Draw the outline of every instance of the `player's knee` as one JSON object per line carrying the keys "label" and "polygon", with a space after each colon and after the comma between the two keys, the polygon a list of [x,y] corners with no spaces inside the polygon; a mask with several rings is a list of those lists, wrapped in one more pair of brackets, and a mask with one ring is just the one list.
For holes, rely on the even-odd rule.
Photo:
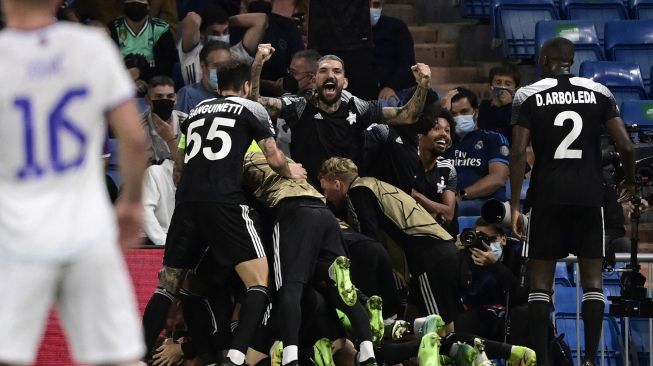
{"label": "player's knee", "polygon": [[159,271],[158,275],[159,281],[157,287],[159,289],[165,290],[167,292],[173,295],[177,295],[181,284],[185,277],[187,270],[185,269],[173,268],[165,266]]}

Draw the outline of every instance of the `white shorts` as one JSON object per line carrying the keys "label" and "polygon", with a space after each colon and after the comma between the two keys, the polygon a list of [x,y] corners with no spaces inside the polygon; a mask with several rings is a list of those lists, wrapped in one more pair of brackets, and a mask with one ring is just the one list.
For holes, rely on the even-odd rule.
{"label": "white shorts", "polygon": [[54,262],[10,260],[6,258],[0,258],[0,294],[4,297],[0,301],[0,323],[2,327],[0,334],[0,363],[33,364],[51,306],[55,302],[63,328],[67,334],[72,353],[77,362],[99,364],[123,363],[140,359],[145,353],[140,319],[131,283],[121,251],[115,242],[95,243],[67,260]]}

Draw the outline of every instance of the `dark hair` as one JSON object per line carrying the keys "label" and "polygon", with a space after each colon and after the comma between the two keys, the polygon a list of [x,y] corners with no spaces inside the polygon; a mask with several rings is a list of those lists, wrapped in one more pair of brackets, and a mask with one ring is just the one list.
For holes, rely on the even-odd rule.
{"label": "dark hair", "polygon": [[319,63],[321,56],[319,52],[313,49],[306,49],[295,52],[292,56],[292,59],[296,59],[300,58],[306,60],[309,64],[314,73],[317,71]]}
{"label": "dark hair", "polygon": [[217,71],[219,83],[218,83],[220,91],[229,89],[236,90],[240,90],[246,81],[250,81],[250,66],[235,60],[230,60],[219,67]]}
{"label": "dark hair", "polygon": [[123,57],[126,69],[134,68],[138,68],[140,71],[140,80],[149,80],[151,71],[150,65],[144,55],[131,53]]}
{"label": "dark hair", "polygon": [[439,113],[437,117],[437,118],[441,118],[446,119],[448,123],[450,128],[450,131],[455,131],[456,122],[451,113],[446,109],[442,108]]}
{"label": "dark hair", "polygon": [[573,63],[574,54],[575,50],[575,46],[573,42],[565,38],[560,37],[556,37],[546,41],[543,45],[540,51],[540,54],[550,59],[571,63]]}
{"label": "dark hair", "polygon": [[164,75],[156,75],[158,76],[153,76],[150,80],[148,86],[149,89],[159,86],[170,86],[174,88],[175,86],[174,80],[168,76]]}
{"label": "dark hair", "polygon": [[[427,134],[429,130],[435,126],[437,116],[442,108],[439,99],[438,95],[432,88],[427,89],[427,93],[422,112],[417,120],[416,125],[419,134]],[[404,104],[408,102],[411,99],[409,98],[404,101]],[[414,91],[409,94],[411,98]]]}
{"label": "dark hair", "polygon": [[212,52],[218,50],[225,50],[230,52],[230,45],[225,42],[221,41],[208,41],[203,47],[199,54],[199,58],[201,63],[206,65],[208,56]]}
{"label": "dark hair", "polygon": [[498,235],[505,235],[504,229],[501,226],[497,224],[491,224],[487,222],[481,217],[479,217],[476,221],[474,225],[475,228],[480,226],[485,227],[490,227],[497,231]]}
{"label": "dark hair", "polygon": [[341,58],[337,56],[332,54],[327,54],[329,55],[325,55],[318,59],[318,67],[319,69],[319,64],[325,61],[331,60],[336,61],[340,63],[341,63],[342,69],[344,74],[345,70],[345,66],[344,62]]}
{"label": "dark hair", "polygon": [[201,14],[202,22],[201,20],[200,31],[202,32],[208,27],[215,24],[228,24],[229,20],[228,14],[220,7],[212,5],[209,5],[202,10]]}
{"label": "dark hair", "polygon": [[504,62],[500,65],[492,68],[489,73],[489,80],[491,84],[495,76],[499,75],[511,77],[514,81],[516,86],[519,86],[520,82],[521,75],[516,66],[508,62]]}
{"label": "dark hair", "polygon": [[456,89],[458,93],[454,95],[451,99],[451,103],[452,103],[456,102],[465,98],[467,98],[470,104],[473,109],[477,109],[478,107],[478,99],[475,93],[468,89],[463,87],[458,87],[454,89]]}

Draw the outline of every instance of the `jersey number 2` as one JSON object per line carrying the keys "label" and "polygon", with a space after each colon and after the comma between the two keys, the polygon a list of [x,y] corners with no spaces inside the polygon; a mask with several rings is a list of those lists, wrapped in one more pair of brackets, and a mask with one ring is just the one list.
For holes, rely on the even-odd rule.
{"label": "jersey number 2", "polygon": [[[209,147],[204,147],[202,150],[204,156],[209,160],[219,160],[225,158],[230,152],[232,145],[232,141],[230,136],[226,131],[218,130],[219,126],[234,127],[235,123],[234,119],[219,117],[215,117],[206,136],[206,140],[210,141],[216,138],[220,139],[223,143],[219,151],[215,152]],[[202,138],[199,133],[194,131],[195,128],[203,126],[206,119],[202,118],[189,124],[187,133],[188,135],[187,147],[193,141],[193,147],[185,156],[184,164],[186,163],[198,154],[201,148],[202,142]]]}
{"label": "jersey number 2", "polygon": [[[24,131],[23,137],[25,152],[25,164],[17,173],[18,179],[28,179],[41,176],[48,170],[59,173],[81,165],[84,161],[85,154],[86,136],[65,114],[67,106],[76,99],[86,97],[89,92],[86,88],[69,89],[59,98],[54,107],[47,116],[48,121],[48,140],[50,161],[48,166],[43,162],[38,162],[36,158],[36,141],[34,121],[34,103],[39,103],[27,97],[17,97],[12,104],[21,111]],[[60,139],[64,134],[68,135],[78,142],[79,146],[78,155],[66,160],[61,156]]]}
{"label": "jersey number 2", "polygon": [[557,115],[554,121],[554,125],[562,127],[565,121],[569,119],[574,123],[572,129],[562,141],[555,151],[554,156],[555,159],[582,159],[582,150],[576,149],[569,149],[569,146],[580,136],[583,126],[583,121],[581,116],[577,113],[573,111],[563,111]]}

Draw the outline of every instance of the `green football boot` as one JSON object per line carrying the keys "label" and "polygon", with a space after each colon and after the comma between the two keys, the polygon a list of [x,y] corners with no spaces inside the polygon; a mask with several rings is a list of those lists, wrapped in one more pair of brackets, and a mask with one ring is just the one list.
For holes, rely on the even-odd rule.
{"label": "green football boot", "polygon": [[422,337],[418,353],[419,366],[440,366],[440,336],[435,332],[430,332]]}
{"label": "green football boot", "polygon": [[332,353],[331,345],[331,341],[327,338],[323,338],[315,342],[313,346],[313,355],[312,362],[317,366],[335,366]]}
{"label": "green football boot", "polygon": [[526,347],[520,346],[512,346],[510,358],[506,361],[508,366],[536,366],[536,353],[531,349]]}
{"label": "green football boot", "polygon": [[329,276],[336,284],[340,297],[347,306],[353,306],[357,300],[357,296],[356,289],[352,282],[351,282],[349,269],[351,264],[349,258],[342,256],[340,256],[332,263],[328,270]]}
{"label": "green football boot", "polygon": [[366,308],[369,316],[373,339],[372,340],[375,346],[379,346],[382,344],[384,333],[384,321],[382,313],[382,306],[383,302],[381,297],[374,295],[367,299]]}

